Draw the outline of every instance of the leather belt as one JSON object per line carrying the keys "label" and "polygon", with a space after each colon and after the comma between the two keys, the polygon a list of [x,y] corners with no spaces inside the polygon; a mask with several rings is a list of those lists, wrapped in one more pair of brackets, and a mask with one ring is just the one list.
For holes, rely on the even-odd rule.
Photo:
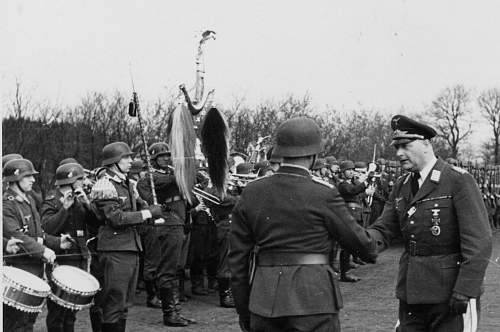
{"label": "leather belt", "polygon": [[322,265],[329,264],[329,260],[327,255],[322,254],[306,253],[281,253],[258,253],[257,264],[259,266],[277,266],[300,265]]}
{"label": "leather belt", "polygon": [[182,200],[182,197],[180,196],[175,196],[165,199],[165,203],[171,203],[177,201]]}
{"label": "leather belt", "polygon": [[419,246],[416,241],[409,241],[405,246],[406,250],[410,256],[430,256],[445,255],[456,254],[460,253],[460,248],[457,246]]}

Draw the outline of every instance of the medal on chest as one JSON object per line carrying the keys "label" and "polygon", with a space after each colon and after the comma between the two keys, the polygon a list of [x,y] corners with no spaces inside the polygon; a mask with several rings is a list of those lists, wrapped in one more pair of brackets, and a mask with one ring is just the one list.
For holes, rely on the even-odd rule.
{"label": "medal on chest", "polygon": [[441,231],[439,224],[440,224],[440,217],[439,212],[440,214],[440,209],[431,209],[432,213],[431,221],[433,226],[432,225],[430,229],[433,236],[439,236]]}

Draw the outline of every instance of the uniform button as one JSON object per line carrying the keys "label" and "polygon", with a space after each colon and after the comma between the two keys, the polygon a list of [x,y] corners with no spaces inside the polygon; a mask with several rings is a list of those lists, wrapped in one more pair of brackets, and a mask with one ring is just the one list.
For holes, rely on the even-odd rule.
{"label": "uniform button", "polygon": [[413,238],[416,236],[413,234],[412,233],[410,237]]}
{"label": "uniform button", "polygon": [[413,226],[414,222],[413,220],[409,222],[411,223],[409,224],[412,224]]}

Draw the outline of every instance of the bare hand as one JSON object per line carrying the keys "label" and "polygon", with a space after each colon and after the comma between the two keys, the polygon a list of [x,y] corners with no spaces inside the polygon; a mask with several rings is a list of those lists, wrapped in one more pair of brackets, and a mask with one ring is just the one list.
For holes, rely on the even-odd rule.
{"label": "bare hand", "polygon": [[18,252],[20,250],[20,246],[19,248],[18,243],[23,243],[23,241],[12,237],[12,238],[8,240],[6,246],[5,251],[10,254],[14,254]]}
{"label": "bare hand", "polygon": [[74,198],[72,193],[73,192],[69,191],[65,193],[62,199],[63,207],[66,211],[67,210],[72,206],[74,202]]}
{"label": "bare hand", "polygon": [[368,174],[364,173],[362,173],[361,175],[360,173],[358,180],[361,182],[366,182],[366,181],[368,178]]}
{"label": "bare hand", "polygon": [[88,198],[83,190],[83,189],[80,188],[76,190],[75,189],[74,193],[76,197],[76,198],[81,204],[89,206],[90,204],[90,202]]}
{"label": "bare hand", "polygon": [[70,249],[73,243],[71,240],[72,240],[72,237],[68,234],[61,234],[60,241],[60,248],[64,250]]}
{"label": "bare hand", "polygon": [[52,264],[55,262],[56,256],[55,252],[52,250],[46,247],[45,248],[43,254],[43,259],[49,263]]}

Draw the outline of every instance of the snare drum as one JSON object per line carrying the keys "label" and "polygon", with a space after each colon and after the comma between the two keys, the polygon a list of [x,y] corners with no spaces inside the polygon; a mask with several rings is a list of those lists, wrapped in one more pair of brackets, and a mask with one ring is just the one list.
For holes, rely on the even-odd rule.
{"label": "snare drum", "polygon": [[3,278],[2,286],[3,288],[3,303],[7,305],[15,308],[21,311],[32,313],[37,313],[42,311],[43,303],[45,299],[50,293],[50,286],[42,279],[33,274],[18,268],[7,266],[3,266],[2,270]]}
{"label": "snare drum", "polygon": [[94,297],[100,288],[98,280],[90,274],[83,270],[73,266],[65,265],[59,265],[53,269],[49,283],[52,291],[49,297],[51,300],[64,307],[73,310],[81,310],[92,306]]}

